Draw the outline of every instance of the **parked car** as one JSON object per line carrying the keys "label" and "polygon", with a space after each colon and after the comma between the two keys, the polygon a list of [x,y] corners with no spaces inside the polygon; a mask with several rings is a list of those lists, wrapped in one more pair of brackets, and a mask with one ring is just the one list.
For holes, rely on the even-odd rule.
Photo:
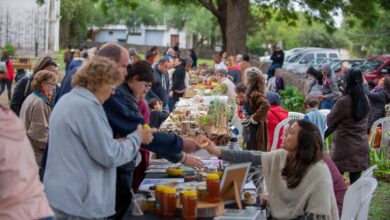
{"label": "parked car", "polygon": [[284,66],[283,67],[287,70],[295,74],[304,74],[309,67],[308,64],[313,60],[317,58],[322,58],[327,59],[331,58],[336,59],[340,58],[340,54],[338,50],[334,49],[324,48],[315,48],[311,49],[305,49],[301,51],[289,60],[289,62],[286,62]]}
{"label": "parked car", "polygon": [[364,62],[360,67],[362,71],[364,74],[365,79],[366,79],[370,86],[374,86],[377,84],[379,80],[385,76],[390,76],[390,55],[379,55],[371,58]]}
{"label": "parked car", "polygon": [[340,74],[342,65],[344,64],[342,63],[348,63],[350,67],[354,68],[355,67],[359,67],[366,61],[363,59],[344,59],[346,60],[341,60],[337,63],[332,66],[332,68],[338,77]]}

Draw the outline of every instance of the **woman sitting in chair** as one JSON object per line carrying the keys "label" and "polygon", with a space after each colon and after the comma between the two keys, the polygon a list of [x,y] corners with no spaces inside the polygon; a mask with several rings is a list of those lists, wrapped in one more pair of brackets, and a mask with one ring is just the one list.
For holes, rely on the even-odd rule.
{"label": "woman sitting in chair", "polygon": [[215,147],[206,137],[200,137],[198,141],[204,146],[208,142],[206,149],[212,154],[222,159],[236,163],[247,162],[252,162],[252,165],[260,165],[263,173],[269,194],[269,219],[339,219],[335,196],[333,192],[332,179],[330,172],[322,158],[322,141],[320,133],[317,127],[311,123],[305,120],[298,120],[289,127],[283,147],[284,149],[268,152],[236,151],[222,150]]}

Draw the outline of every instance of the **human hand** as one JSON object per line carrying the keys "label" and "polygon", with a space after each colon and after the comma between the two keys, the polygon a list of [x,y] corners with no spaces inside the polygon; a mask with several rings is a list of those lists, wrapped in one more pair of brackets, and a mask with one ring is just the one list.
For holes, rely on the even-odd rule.
{"label": "human hand", "polygon": [[321,103],[326,97],[323,95],[319,95],[318,98]]}
{"label": "human hand", "polygon": [[139,134],[141,138],[141,143],[146,145],[152,142],[153,138],[153,132],[156,130],[149,127],[149,126],[145,124],[143,127],[140,125],[137,126],[137,131]]}
{"label": "human hand", "polygon": [[192,153],[197,151],[203,148],[194,140],[190,138],[183,138],[183,147],[182,151],[188,153]]}
{"label": "human hand", "polygon": [[215,147],[214,143],[207,138],[206,136],[202,135],[197,138],[197,142],[211,154],[216,156],[219,157],[221,156],[221,150],[219,148]]}
{"label": "human hand", "polygon": [[203,161],[198,158],[187,154],[183,154],[183,160],[182,158],[181,163],[187,166],[192,167],[198,169],[202,169],[204,166]]}

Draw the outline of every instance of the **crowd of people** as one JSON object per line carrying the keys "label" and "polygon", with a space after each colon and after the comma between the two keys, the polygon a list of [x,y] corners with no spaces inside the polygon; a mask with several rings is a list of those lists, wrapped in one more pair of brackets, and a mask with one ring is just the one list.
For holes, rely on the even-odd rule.
{"label": "crowd of people", "polygon": [[[343,173],[349,173],[350,183],[357,181],[363,171],[369,167],[368,132],[374,121],[385,115],[384,105],[390,102],[390,77],[383,78],[371,92],[360,69],[346,67],[342,79],[344,83],[342,94],[339,88],[339,80],[329,66],[325,65],[319,70],[309,67],[307,74],[311,82],[304,104],[306,114],[302,120],[290,120],[288,125],[283,128],[276,145],[278,150],[270,152],[276,126],[288,117],[288,111],[281,106],[281,97],[267,79],[275,78],[275,69],[282,66],[284,53],[278,46],[272,56],[274,62],[265,75],[259,68],[251,66],[249,56],[245,54],[229,55],[225,52],[215,54],[212,75],[203,77],[205,81],[215,81],[218,85],[215,89],[237,102],[237,114],[243,126],[243,137],[246,151],[230,151],[217,149],[205,136],[193,139],[161,132],[158,128],[174,109],[175,105],[190,87],[190,75],[195,68],[202,69],[197,63],[197,56],[193,50],[181,56],[178,46],[167,49],[160,57],[157,46],[147,50],[144,61],[134,48],[127,49],[115,43],[106,43],[94,52],[68,50],[64,53],[65,75],[59,85],[58,80],[57,64],[52,57],[44,55],[37,59],[31,76],[25,76],[18,81],[12,95],[9,88],[10,111],[5,105],[0,108],[0,160],[3,168],[0,172],[0,218],[11,219],[72,219],[122,219],[129,207],[131,199],[130,188],[137,190],[145,174],[149,161],[149,153],[153,152],[174,163],[179,163],[196,168],[204,167],[200,159],[190,154],[203,148],[200,143],[207,142],[207,150],[221,159],[233,162],[250,162],[261,167],[267,186],[269,213],[271,219],[295,219],[299,218],[320,219],[338,219],[342,209],[343,198],[347,187],[343,178]],[[14,76],[7,53],[2,56],[8,70],[1,77],[1,93]],[[325,137],[333,135],[332,151],[329,158],[323,151]],[[327,117],[318,111],[322,108],[332,109]]]}

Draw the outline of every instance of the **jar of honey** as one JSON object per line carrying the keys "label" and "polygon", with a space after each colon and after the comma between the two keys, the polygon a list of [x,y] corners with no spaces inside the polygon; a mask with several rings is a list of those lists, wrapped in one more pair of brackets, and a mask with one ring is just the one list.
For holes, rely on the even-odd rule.
{"label": "jar of honey", "polygon": [[167,218],[168,219],[176,217],[176,207],[177,203],[176,198],[176,189],[171,187],[169,187],[165,188],[162,198],[162,200],[163,206],[162,204],[163,212],[163,218]]}
{"label": "jar of honey", "polygon": [[163,192],[167,186],[161,185],[156,187],[156,198],[155,213],[157,216],[162,217],[163,210],[162,207],[163,204],[162,201]]}
{"label": "jar of honey", "polygon": [[214,174],[208,174],[206,182],[207,186],[207,201],[210,203],[218,203],[220,200],[220,182],[219,175],[216,173],[212,173]]}
{"label": "jar of honey", "polygon": [[188,190],[183,192],[183,209],[182,216],[184,220],[195,220],[197,215],[197,207],[196,209],[197,203],[196,192],[192,190]]}
{"label": "jar of honey", "polygon": [[207,190],[206,186],[198,186],[197,190],[198,200],[201,201],[207,201]]}

